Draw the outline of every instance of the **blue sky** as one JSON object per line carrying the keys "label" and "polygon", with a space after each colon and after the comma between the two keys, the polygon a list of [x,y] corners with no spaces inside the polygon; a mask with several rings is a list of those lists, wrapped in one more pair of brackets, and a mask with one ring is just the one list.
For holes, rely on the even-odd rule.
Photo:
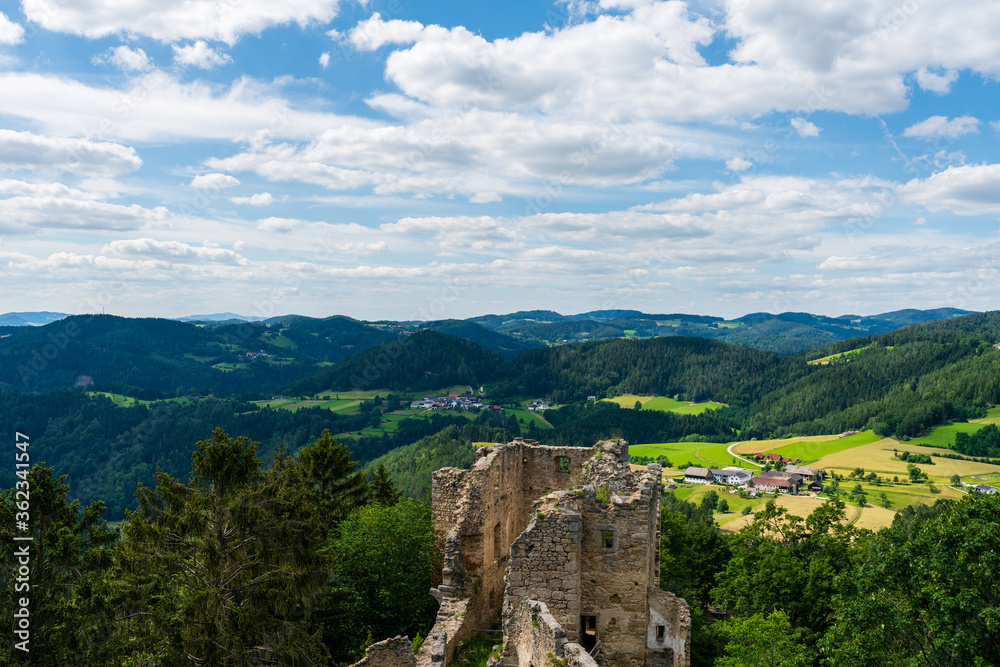
{"label": "blue sky", "polygon": [[335,0],[73,0],[7,0],[0,10],[0,310],[101,311],[132,316],[172,316],[223,311],[262,316],[288,313],[427,320],[544,307],[570,314],[603,307],[734,316],[756,311],[869,314],[908,307],[996,308],[998,264],[1000,16],[987,1],[849,0],[833,4],[779,0],[500,2],[339,2]]}

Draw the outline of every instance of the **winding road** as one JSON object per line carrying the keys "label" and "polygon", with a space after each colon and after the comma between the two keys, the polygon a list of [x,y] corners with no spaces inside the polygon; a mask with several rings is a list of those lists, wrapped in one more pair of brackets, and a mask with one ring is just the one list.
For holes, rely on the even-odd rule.
{"label": "winding road", "polygon": [[763,468],[763,466],[741,456],[737,454],[732,449],[743,441],[739,442],[735,442],[727,447],[727,453],[731,456],[751,465],[761,468]]}

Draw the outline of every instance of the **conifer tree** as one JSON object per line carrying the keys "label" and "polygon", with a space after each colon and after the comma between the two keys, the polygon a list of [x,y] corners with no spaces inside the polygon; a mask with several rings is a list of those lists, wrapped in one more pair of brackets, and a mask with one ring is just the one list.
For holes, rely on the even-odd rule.
{"label": "conifer tree", "polygon": [[289,461],[281,460],[269,473],[262,472],[256,444],[243,437],[233,439],[218,428],[209,440],[197,442],[190,484],[184,484],[159,471],[155,490],[139,486],[137,510],[122,524],[123,541],[118,555],[122,578],[113,593],[120,607],[115,640],[109,650],[124,664],[132,657],[158,664],[233,665],[323,663],[327,654],[308,612],[323,593],[328,566],[316,542],[316,533],[304,519],[304,509],[314,502],[289,482]]}
{"label": "conifer tree", "polygon": [[[54,477],[53,468],[40,464],[19,476],[17,486],[0,493],[0,539],[6,545],[0,558],[0,609],[8,629],[5,641],[0,642],[0,665],[23,664],[60,666],[89,665],[106,628],[101,622],[93,592],[109,562],[107,548],[114,541],[114,533],[108,529],[102,517],[104,506],[99,500],[81,509],[78,499],[67,504],[68,485],[66,476]],[[28,600],[29,623],[26,652],[15,647],[23,640],[13,632],[20,627],[14,613],[20,613],[22,599]],[[19,513],[28,515],[22,531],[16,521]],[[25,499],[28,510],[22,513],[17,503]],[[27,576],[21,569],[22,565],[27,568]]]}

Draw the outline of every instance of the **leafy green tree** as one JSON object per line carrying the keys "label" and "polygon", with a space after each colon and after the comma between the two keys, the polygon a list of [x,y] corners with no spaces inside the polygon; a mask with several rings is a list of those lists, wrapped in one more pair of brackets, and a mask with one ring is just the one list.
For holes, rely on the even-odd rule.
{"label": "leafy green tree", "polygon": [[701,503],[702,509],[706,509],[710,512],[717,509],[719,502],[719,494],[714,490],[710,490],[702,496]]}
{"label": "leafy green tree", "polygon": [[362,508],[341,523],[332,545],[334,560],[333,585],[345,593],[347,614],[337,621],[327,636],[331,638],[331,648],[335,662],[351,662],[361,657],[360,647],[370,632],[375,641],[398,635],[426,636],[434,621],[438,603],[430,594],[436,558],[430,509],[419,501],[404,499],[393,506],[371,505]]}
{"label": "leafy green tree", "polygon": [[951,477],[950,481],[952,485],[957,485],[961,483],[961,476],[956,473]]}
{"label": "leafy green tree", "polygon": [[806,667],[812,664],[810,652],[799,640],[800,632],[793,631],[788,618],[782,610],[776,610],[766,616],[761,613],[743,617],[738,616],[717,624],[714,629],[717,634],[725,643],[725,656],[715,660],[715,667]]}
{"label": "leafy green tree", "polygon": [[115,656],[124,663],[129,656],[158,664],[253,665],[322,662],[328,654],[306,612],[322,595],[328,564],[320,555],[317,531],[303,518],[312,501],[293,480],[291,464],[284,458],[266,474],[256,454],[257,446],[243,437],[233,439],[218,428],[210,439],[197,442],[190,484],[181,483],[160,471],[155,489],[138,487],[138,508],[121,524],[122,540],[118,556],[121,578],[111,592],[122,609],[116,628]]}
{"label": "leafy green tree", "polygon": [[732,557],[716,577],[717,584],[712,593],[715,600],[740,616],[770,613],[775,610],[783,610],[794,627],[804,629],[803,642],[811,648],[829,627],[834,579],[837,574],[851,568],[850,551],[860,531],[844,525],[845,509],[844,501],[832,500],[819,505],[805,521],[771,500],[755,514],[752,522],[739,531],[731,543]]}
{"label": "leafy green tree", "polygon": [[721,513],[729,512],[729,506],[728,501],[724,498],[719,500],[716,510]]}
{"label": "leafy green tree", "polygon": [[669,492],[664,498],[661,520],[661,536],[660,587],[685,598],[691,610],[692,633],[691,656],[692,667],[710,667],[717,656],[718,646],[704,613],[705,605],[711,602],[711,590],[715,583],[716,575],[730,558],[728,539],[714,522],[711,511],[686,501],[678,500]]}
{"label": "leafy green tree", "polygon": [[[66,475],[56,478],[52,468],[41,464],[25,470],[16,487],[0,493],[0,538],[6,546],[0,559],[0,610],[10,629],[0,647],[0,663],[63,666],[91,664],[109,628],[102,622],[101,607],[93,593],[109,563],[107,551],[114,540],[114,533],[107,528],[103,518],[104,504],[96,500],[82,509],[78,500],[67,503],[68,485]],[[18,637],[14,630],[20,629],[15,613],[20,613],[22,599],[27,599],[30,622],[30,637]],[[28,530],[18,530],[15,522],[22,511],[17,504],[26,500]],[[30,653],[15,648],[24,638]],[[32,537],[31,541],[15,541],[14,537]],[[20,570],[24,565],[28,576]]]}
{"label": "leafy green tree", "polygon": [[941,501],[932,508],[914,511],[908,518],[862,541],[853,559],[856,567],[840,574],[833,606],[836,620],[821,645],[831,667],[858,667],[870,665],[898,665],[909,667],[956,665],[982,666],[1000,664],[1000,540],[1000,496],[968,496],[958,501]]}

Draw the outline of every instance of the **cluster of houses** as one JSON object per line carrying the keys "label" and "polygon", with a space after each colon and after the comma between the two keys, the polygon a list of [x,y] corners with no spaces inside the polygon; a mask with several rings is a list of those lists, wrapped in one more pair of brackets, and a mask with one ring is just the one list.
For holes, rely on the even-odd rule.
{"label": "cluster of houses", "polygon": [[[482,409],[484,405],[483,401],[486,397],[482,395],[448,394],[447,396],[441,397],[433,395],[425,396],[421,399],[412,401],[410,405],[411,408],[418,408],[440,410],[457,408],[458,409]],[[499,405],[488,406],[497,410],[503,409]]]}
{"label": "cluster of houses", "polygon": [[750,471],[735,467],[729,467],[721,469],[710,469],[699,467],[688,467],[685,471],[684,481],[688,483],[711,484],[725,484],[765,492],[773,491],[794,494],[804,491],[818,493],[823,490],[822,478],[823,470],[793,465],[788,465],[784,471],[763,471],[756,474]]}
{"label": "cluster of houses", "polygon": [[544,399],[533,399],[530,405],[526,406],[528,411],[537,411],[541,412],[550,409],[548,405]]}

